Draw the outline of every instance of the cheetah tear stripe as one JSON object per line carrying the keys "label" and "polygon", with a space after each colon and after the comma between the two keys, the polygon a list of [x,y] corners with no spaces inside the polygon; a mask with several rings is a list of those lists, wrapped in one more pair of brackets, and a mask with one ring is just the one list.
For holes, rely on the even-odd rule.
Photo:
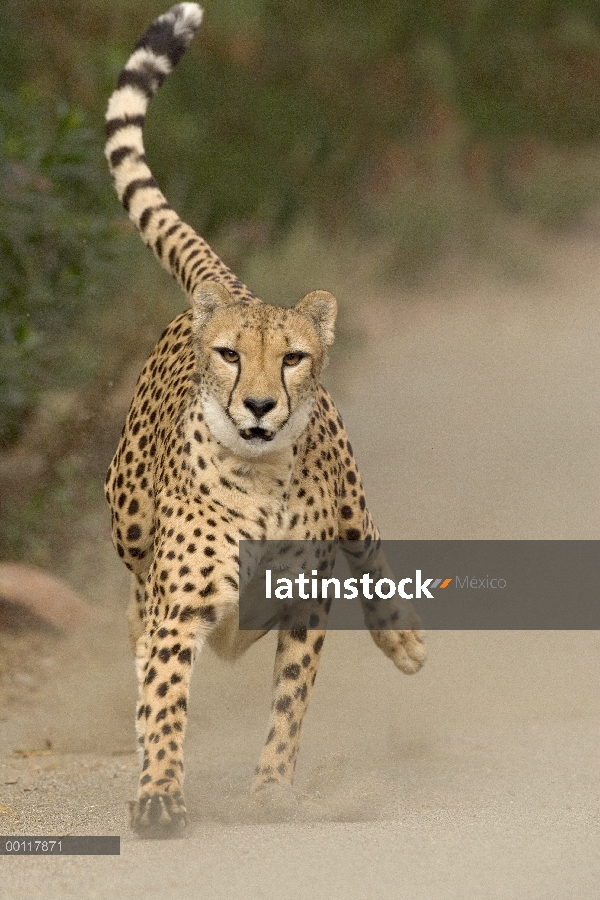
{"label": "cheetah tear stripe", "polygon": [[149,102],[165,79],[177,65],[202,22],[202,11],[197,4],[186,2],[175,6],[152,23],[139,41],[119,76],[116,89],[110,98],[106,115],[106,141],[105,152],[118,197],[147,245],[151,247],[161,264],[176,278],[191,302],[202,282],[208,279],[217,279],[226,285],[237,301],[258,302],[254,294],[242,284],[199,235],[179,217],[166,200],[153,176],[146,159],[143,132]]}

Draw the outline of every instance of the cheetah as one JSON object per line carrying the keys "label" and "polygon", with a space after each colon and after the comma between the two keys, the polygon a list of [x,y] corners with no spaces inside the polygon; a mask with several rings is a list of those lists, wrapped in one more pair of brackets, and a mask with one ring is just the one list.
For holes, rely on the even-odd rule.
{"label": "cheetah", "polygon": [[[224,658],[235,659],[266,632],[238,630],[239,540],[361,541],[378,548],[379,534],[367,509],[361,480],[346,432],[331,398],[319,382],[334,335],[336,299],[323,289],[311,292],[290,309],[261,303],[167,202],[147,165],[142,131],[149,100],[178,62],[201,24],[202,10],[194,3],[184,2],[157,18],[142,36],[120,74],[106,114],[106,155],[117,195],[148,246],[183,289],[191,306],[167,327],[143,369],[106,482],[115,549],[133,575],[128,617],[139,682],[136,727],[142,763],[137,800],[130,802],[130,822],[135,831],[149,836],[179,830],[188,823],[183,792],[183,743],[192,666],[206,640]],[[328,608],[323,602],[308,627],[280,628],[274,667],[272,703],[266,741],[254,777],[254,790],[271,783],[292,785],[302,728],[324,641]],[[416,616],[407,630],[373,628],[371,637],[400,670],[410,674],[421,668],[427,654]]]}

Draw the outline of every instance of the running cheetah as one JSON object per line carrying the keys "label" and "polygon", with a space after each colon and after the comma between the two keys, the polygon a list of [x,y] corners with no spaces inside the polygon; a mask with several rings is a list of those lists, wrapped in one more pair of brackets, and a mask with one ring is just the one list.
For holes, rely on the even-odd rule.
{"label": "running cheetah", "polygon": [[[224,657],[235,658],[264,633],[237,630],[239,572],[238,541],[245,540],[363,541],[377,548],[379,535],[367,509],[360,478],[346,431],[332,401],[318,380],[334,337],[336,301],[327,291],[314,290],[288,310],[264,304],[224,265],[202,238],[180,219],[162,194],[148,166],[143,145],[143,127],[149,100],[182,56],[201,23],[202,13],[196,3],[180,3],[154,21],[139,41],[121,73],[106,114],[106,154],[119,200],[162,265],[178,280],[192,307],[169,324],[141,373],[123,433],[107,477],[106,492],[112,511],[114,546],[133,576],[128,614],[139,682],[137,733],[143,760],[137,800],[130,804],[131,825],[146,835],[182,828],[186,823],[182,748],[192,665],[206,639]],[[275,661],[272,704],[265,745],[255,772],[254,787],[292,783],[304,716],[319,663],[327,619],[327,605],[320,602],[308,628],[280,629]],[[424,663],[426,652],[416,618],[407,630],[372,630],[373,640],[403,672],[413,673]]]}

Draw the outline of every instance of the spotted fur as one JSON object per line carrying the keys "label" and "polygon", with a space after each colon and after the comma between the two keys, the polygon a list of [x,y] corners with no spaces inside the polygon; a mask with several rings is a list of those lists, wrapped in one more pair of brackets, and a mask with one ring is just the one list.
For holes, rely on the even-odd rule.
{"label": "spotted fur", "polygon": [[[361,480],[345,429],[332,401],[318,381],[333,337],[336,303],[326,291],[314,291],[289,310],[262,304],[169,205],[152,176],[144,153],[143,126],[149,100],[179,60],[201,23],[201,10],[193,3],[181,3],[156,20],[141,38],[120,75],[106,115],[106,154],[119,198],[147,244],[187,294],[192,308],[175,319],[167,328],[141,373],[123,433],[107,477],[106,492],[112,511],[114,545],[133,576],[128,614],[139,679],[137,734],[143,761],[137,800],[131,803],[131,823],[141,833],[181,827],[186,823],[182,751],[191,668],[206,639],[223,658],[235,658],[264,633],[237,630],[239,566],[238,543],[241,539],[364,540],[376,549],[380,537],[366,506]],[[276,654],[272,703],[266,742],[255,772],[254,787],[292,782],[304,716],[317,670],[327,622],[327,605],[318,601],[307,628],[280,631]],[[426,655],[416,620],[409,630],[392,630],[385,622],[373,623],[372,638],[403,672],[418,671]],[[385,563],[377,557],[375,565],[385,572]]]}

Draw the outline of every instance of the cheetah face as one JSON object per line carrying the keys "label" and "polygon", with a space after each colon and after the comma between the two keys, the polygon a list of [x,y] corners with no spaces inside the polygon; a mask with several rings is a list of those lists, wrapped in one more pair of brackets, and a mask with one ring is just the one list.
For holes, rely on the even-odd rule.
{"label": "cheetah face", "polygon": [[194,300],[194,339],[200,379],[200,393],[205,420],[215,439],[241,458],[255,458],[280,451],[293,444],[306,428],[313,406],[320,373],[326,363],[327,347],[332,343],[336,306],[333,296],[323,291],[316,291],[308,295],[292,309],[284,309],[263,304],[249,305],[235,302],[224,286],[209,281]]}

